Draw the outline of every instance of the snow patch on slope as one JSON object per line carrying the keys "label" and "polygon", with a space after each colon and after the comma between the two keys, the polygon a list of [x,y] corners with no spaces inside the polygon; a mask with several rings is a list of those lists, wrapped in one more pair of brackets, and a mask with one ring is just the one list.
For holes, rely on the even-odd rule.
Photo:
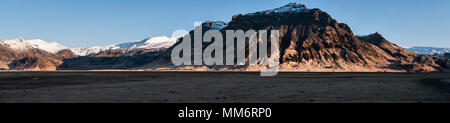
{"label": "snow patch on slope", "polygon": [[34,49],[38,49],[43,50],[50,53],[57,53],[57,52],[68,48],[59,44],[55,42],[48,42],[38,39],[27,40],[23,38],[17,38],[19,39],[7,40],[0,40],[0,44],[9,47],[13,49],[25,50]]}

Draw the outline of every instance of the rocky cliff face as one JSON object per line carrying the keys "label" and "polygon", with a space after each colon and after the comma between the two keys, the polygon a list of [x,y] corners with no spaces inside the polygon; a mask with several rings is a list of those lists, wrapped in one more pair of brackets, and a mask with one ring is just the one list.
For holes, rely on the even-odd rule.
{"label": "rocky cliff face", "polygon": [[[241,14],[233,16],[232,21],[225,27],[221,30],[225,36],[224,30],[269,30],[280,30],[280,61],[282,65],[282,70],[303,71],[342,71],[365,72],[399,71],[422,72],[439,71],[441,68],[431,56],[419,55],[408,51],[384,39],[380,34],[376,33],[368,36],[358,37],[354,34],[348,25],[338,22],[327,13],[319,9],[308,9],[303,4],[293,3],[276,9],[242,15]],[[169,61],[172,47],[158,60],[154,64],[163,64]],[[207,26],[209,22],[202,24],[204,31],[209,29]],[[203,43],[205,48],[209,43]],[[248,70],[251,66],[246,66]],[[195,35],[191,32],[191,36]]]}
{"label": "rocky cliff face", "polygon": [[57,67],[62,64],[62,60],[66,58],[69,58],[78,57],[75,55],[70,51],[66,50],[62,50],[56,53],[50,53],[46,51],[38,49],[27,49],[25,50],[15,49],[2,45],[0,45],[0,69],[5,70],[56,70]]}

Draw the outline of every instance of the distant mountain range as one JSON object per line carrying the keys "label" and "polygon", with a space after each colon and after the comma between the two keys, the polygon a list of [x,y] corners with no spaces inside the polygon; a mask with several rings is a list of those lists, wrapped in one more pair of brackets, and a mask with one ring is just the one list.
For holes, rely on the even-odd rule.
{"label": "distant mountain range", "polygon": [[[0,40],[1,45],[9,46],[10,48],[19,49],[26,49],[33,48],[40,49],[46,51],[50,53],[56,53],[62,50],[67,49],[71,50],[75,54],[81,56],[86,56],[92,54],[96,54],[105,51],[117,50],[124,49],[128,50],[145,49],[153,49],[168,48],[174,44],[179,37],[174,37],[160,36],[158,37],[153,37],[149,38],[139,41],[133,41],[124,43],[102,46],[97,46],[85,48],[69,48],[66,46],[61,45],[55,42],[47,42],[43,40],[37,39],[26,40],[25,38],[21,38],[9,40]],[[438,55],[446,53],[450,53],[450,48],[423,47],[413,46],[415,47],[405,47],[405,49],[415,53],[426,55],[432,55],[436,54]],[[215,29],[219,29],[224,27],[218,27],[214,26]]]}
{"label": "distant mountain range", "polygon": [[71,48],[70,50],[76,54],[81,56],[85,56],[93,54],[99,53],[102,51],[122,50],[128,50],[128,51],[140,49],[152,49],[167,48],[173,45],[179,37],[173,37],[161,36],[159,37],[155,37],[149,38],[139,41],[129,42],[104,46],[100,46],[85,48]]}
{"label": "distant mountain range", "polygon": [[444,48],[428,47],[412,47],[410,48],[406,48],[406,49],[415,53],[427,55],[432,55],[436,54],[438,55],[446,53],[450,53],[450,48]]}
{"label": "distant mountain range", "polygon": [[28,40],[24,38],[21,38],[9,40],[0,40],[0,45],[4,45],[13,49],[23,50],[34,49],[39,49],[51,53],[56,53],[62,50],[71,50],[75,54],[81,56],[85,56],[99,53],[103,51],[122,50],[128,50],[128,51],[140,49],[154,49],[167,48],[173,45],[179,37],[173,37],[161,36],[159,37],[155,37],[149,38],[139,41],[135,41],[123,43],[104,46],[97,46],[85,48],[69,48],[65,46],[59,44],[55,42],[48,42],[38,39],[34,39]]}
{"label": "distant mountain range", "polygon": [[[230,22],[226,23],[221,21],[208,21],[201,24],[203,31],[214,29],[220,31],[225,34],[225,30],[280,30],[280,70],[289,71],[318,72],[419,72],[450,71],[450,59],[446,57],[423,55],[434,52],[438,53],[447,52],[441,49],[423,48],[409,48],[409,51],[385,39],[381,34],[377,33],[365,36],[356,36],[347,24],[337,22],[327,13],[317,8],[311,9],[300,3],[290,3],[279,8],[252,13],[235,15]],[[7,70],[85,70],[118,69],[173,70],[212,70],[253,71],[267,66],[259,65],[229,66],[174,66],[170,59],[172,49],[179,45],[178,37],[163,37],[148,38],[143,40],[104,46],[84,48],[68,48],[54,42],[48,43],[41,40],[26,40],[22,38],[11,40],[0,40],[0,69]],[[246,62],[249,58],[248,48],[246,44]],[[204,48],[214,42],[202,43]],[[189,34],[194,35],[192,30]]]}

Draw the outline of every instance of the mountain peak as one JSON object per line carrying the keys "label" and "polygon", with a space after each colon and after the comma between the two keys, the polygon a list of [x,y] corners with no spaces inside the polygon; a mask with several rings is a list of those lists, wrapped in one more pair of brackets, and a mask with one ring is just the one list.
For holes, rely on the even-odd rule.
{"label": "mountain peak", "polygon": [[363,36],[359,36],[357,37],[369,43],[373,44],[377,44],[384,43],[388,42],[380,33],[376,32],[375,33]]}
{"label": "mountain peak", "polygon": [[297,2],[293,3],[289,3],[281,7],[269,10],[261,11],[255,13],[251,13],[248,15],[255,15],[255,14],[257,15],[271,13],[299,13],[309,10],[305,5]]}
{"label": "mountain peak", "polygon": [[369,38],[367,37],[374,38],[385,38],[378,32],[376,32],[371,34],[365,35],[360,35],[357,37],[364,38]]}
{"label": "mountain peak", "polygon": [[289,3],[279,8],[278,8],[274,10],[281,9],[292,9],[296,8],[301,9],[307,9],[306,5],[302,4],[298,2],[292,2],[294,3]]}
{"label": "mountain peak", "polygon": [[376,33],[371,34],[371,36],[379,37],[383,37],[382,36],[379,32],[374,32]]}
{"label": "mountain peak", "polygon": [[269,12],[284,13],[288,12],[297,13],[307,10],[308,10],[308,9],[305,5],[298,2],[294,2],[296,3],[289,3],[281,7],[270,10],[266,10]]}
{"label": "mountain peak", "polygon": [[21,37],[14,40],[16,40],[22,42],[24,42],[26,39],[23,37]]}

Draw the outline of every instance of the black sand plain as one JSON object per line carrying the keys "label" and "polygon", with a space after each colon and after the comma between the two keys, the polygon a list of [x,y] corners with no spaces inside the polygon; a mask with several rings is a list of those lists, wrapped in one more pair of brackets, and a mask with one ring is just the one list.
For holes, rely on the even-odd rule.
{"label": "black sand plain", "polygon": [[393,103],[450,103],[450,73],[305,73],[285,72],[273,77],[261,77],[257,72],[154,72],[132,71],[59,71],[55,72],[0,72],[0,103]]}

